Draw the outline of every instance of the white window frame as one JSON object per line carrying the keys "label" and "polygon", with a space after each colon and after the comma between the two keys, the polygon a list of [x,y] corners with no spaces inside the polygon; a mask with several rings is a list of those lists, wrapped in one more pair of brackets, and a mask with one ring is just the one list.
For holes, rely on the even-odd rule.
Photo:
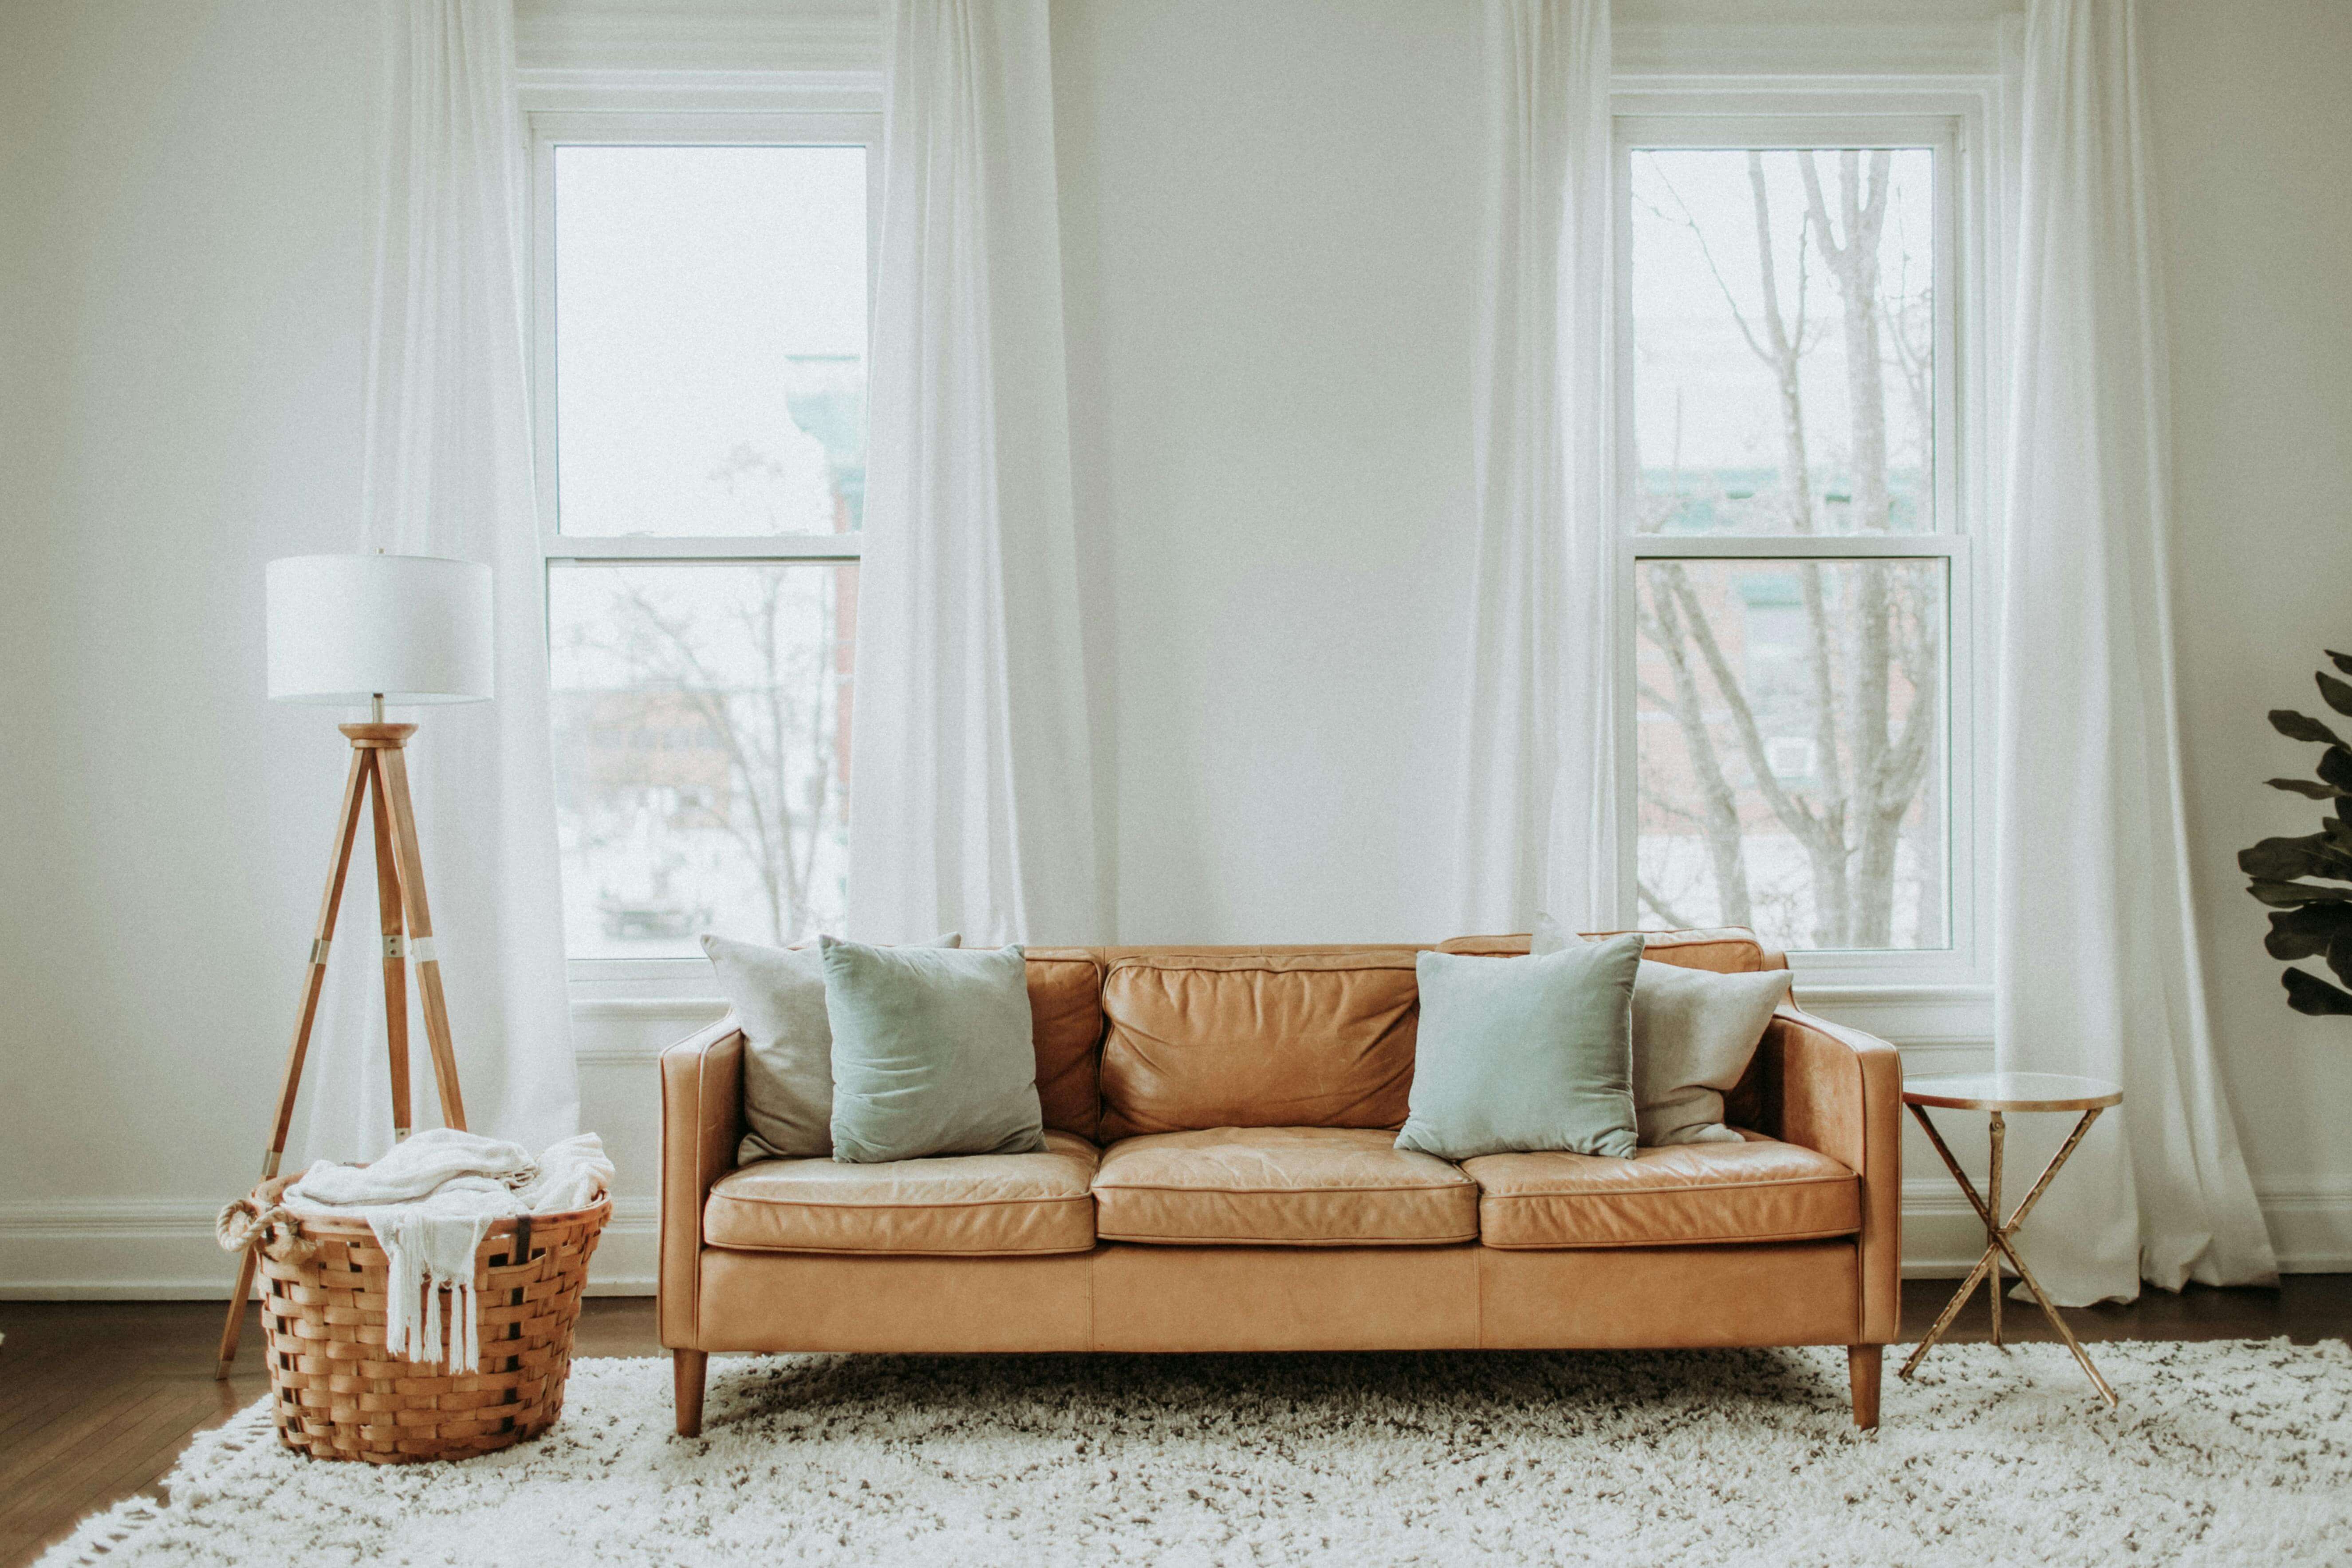
{"label": "white window frame", "polygon": [[[1634,879],[1638,810],[1635,595],[1640,563],[1649,560],[1942,559],[1948,567],[1945,746],[1949,947],[1923,950],[1792,951],[1789,958],[1808,1003],[1893,999],[1906,992],[1923,1001],[1981,994],[1991,981],[1990,897],[1998,551],[1990,397],[1998,308],[1986,258],[1996,240],[2000,84],[1995,80],[1738,78],[1622,82],[1612,97],[1614,497],[1618,544],[1618,722],[1622,922],[1639,924]],[[1931,147],[1937,155],[1934,487],[1937,533],[1909,535],[1641,535],[1634,533],[1634,367],[1631,299],[1631,153],[1635,147]]]}
{"label": "white window frame", "polygon": [[[769,96],[779,106],[715,110],[691,94],[677,108],[665,107],[664,95],[639,90],[610,93],[614,109],[583,108],[577,89],[544,95],[559,106],[527,110],[531,161],[531,396],[541,568],[634,563],[845,563],[861,559],[863,539],[858,531],[741,536],[567,535],[561,531],[558,461],[554,159],[558,146],[863,146],[866,153],[869,301],[879,237],[882,117],[878,110],[842,109],[838,89],[825,88],[797,96],[818,100],[822,107],[794,108],[790,89]],[[566,956],[574,1001],[600,996],[655,997],[708,991],[708,965],[701,958],[582,958]]]}

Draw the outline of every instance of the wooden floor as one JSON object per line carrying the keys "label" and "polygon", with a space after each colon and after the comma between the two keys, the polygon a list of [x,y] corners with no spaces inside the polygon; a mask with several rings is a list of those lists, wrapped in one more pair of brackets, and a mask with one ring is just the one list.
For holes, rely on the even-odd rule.
{"label": "wooden floor", "polygon": [[[257,1323],[250,1319],[237,1374],[223,1384],[211,1376],[221,1309],[217,1303],[0,1303],[0,1568],[26,1563],[82,1517],[120,1499],[155,1488],[190,1436],[268,1393]],[[2069,1322],[2084,1341],[2290,1337],[2298,1342],[2352,1336],[2352,1275],[2290,1276],[2278,1291],[2191,1289],[2177,1297],[2153,1291],[2135,1304],[2070,1312]],[[651,1301],[644,1299],[607,1299],[589,1302],[574,1348],[583,1356],[659,1355]],[[1920,1280],[1905,1284],[1903,1339],[1916,1340],[1954,1289],[1951,1281]],[[2012,1303],[2004,1317],[2014,1339],[2053,1338],[2037,1310]],[[1982,1341],[1988,1325],[1981,1290],[1956,1323],[1952,1340]]]}

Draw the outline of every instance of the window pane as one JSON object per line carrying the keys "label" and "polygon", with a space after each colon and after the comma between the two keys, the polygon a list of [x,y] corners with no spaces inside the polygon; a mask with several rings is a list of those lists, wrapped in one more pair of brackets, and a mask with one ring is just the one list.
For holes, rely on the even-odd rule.
{"label": "window pane", "polygon": [[1946,689],[1947,563],[1940,558],[1873,561],[1650,561],[1638,570],[1638,891],[1643,915],[1675,927],[1748,925],[1783,948],[1937,948],[1949,945],[1943,710]]}
{"label": "window pane", "polygon": [[586,535],[724,535],[839,531],[858,526],[865,473],[866,302],[866,152],[861,147],[571,146],[554,151],[558,512],[562,531]]}
{"label": "window pane", "polygon": [[856,585],[856,563],[551,567],[549,592],[558,802],[569,952],[574,957],[692,956],[704,930],[781,944],[839,927],[844,900],[849,719]]}
{"label": "window pane", "polygon": [[1935,532],[1933,151],[1648,149],[1631,154],[1631,237],[1638,531],[1671,533]]}

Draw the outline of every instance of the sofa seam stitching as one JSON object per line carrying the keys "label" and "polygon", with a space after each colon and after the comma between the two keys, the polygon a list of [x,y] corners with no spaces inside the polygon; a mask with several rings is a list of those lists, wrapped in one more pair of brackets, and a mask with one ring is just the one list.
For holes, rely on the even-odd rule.
{"label": "sofa seam stitching", "polygon": [[1752,1189],[1827,1185],[1860,1181],[1859,1176],[1850,1173],[1842,1177],[1818,1176],[1738,1182],[1718,1182],[1684,1186],[1531,1193],[1501,1193],[1481,1187],[1482,1195],[1503,1201],[1530,1201],[1566,1198],[1646,1198],[1673,1196],[1694,1193],[1734,1192]]}
{"label": "sofa seam stitching", "polygon": [[1204,1246],[1315,1246],[1332,1247],[1367,1245],[1403,1246],[1419,1245],[1451,1245],[1481,1240],[1478,1232],[1434,1237],[1400,1237],[1394,1236],[1321,1237],[1255,1237],[1139,1235],[1104,1233],[1097,1227],[1098,1240]]}
{"label": "sofa seam stitching", "polygon": [[1081,1247],[1061,1247],[967,1250],[931,1248],[890,1248],[725,1245],[715,1244],[706,1249],[751,1254],[846,1257],[994,1258],[1044,1256],[1076,1256],[1097,1250],[1098,1240]]}
{"label": "sofa seam stitching", "polygon": [[1174,1193],[1244,1196],[1315,1196],[1329,1194],[1354,1194],[1375,1195],[1478,1190],[1474,1183],[1468,1181],[1439,1184],[1361,1187],[1234,1188],[1131,1183],[1097,1183],[1094,1192]]}
{"label": "sofa seam stitching", "polygon": [[868,1212],[882,1210],[925,1210],[1067,1204],[1090,1201],[1094,1195],[1090,1193],[1024,1198],[945,1200],[928,1202],[882,1203],[829,1202],[811,1200],[766,1198],[731,1194],[711,1194],[712,1200],[777,1208],[814,1208],[852,1210]]}
{"label": "sofa seam stitching", "polygon": [[1482,1232],[1480,1244],[1499,1250],[1570,1251],[1637,1247],[1681,1247],[1731,1245],[1744,1243],[1767,1244],[1786,1241],[1828,1239],[1859,1235],[1858,1226],[1841,1229],[1784,1232],[1769,1235],[1737,1234],[1653,1240],[1522,1243],[1497,1242],[1486,1239]]}

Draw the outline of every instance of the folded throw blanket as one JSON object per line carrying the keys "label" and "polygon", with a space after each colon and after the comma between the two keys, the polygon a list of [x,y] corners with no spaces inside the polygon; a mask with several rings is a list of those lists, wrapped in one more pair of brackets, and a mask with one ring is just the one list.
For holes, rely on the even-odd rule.
{"label": "folded throw blanket", "polygon": [[380,1158],[365,1165],[345,1165],[324,1160],[312,1164],[286,1195],[290,1199],[298,1193],[315,1205],[331,1207],[354,1207],[401,1203],[426,1197],[453,1178],[479,1176],[517,1189],[536,1176],[537,1164],[522,1146],[447,1128],[430,1128],[400,1142]]}
{"label": "folded throw blanket", "polygon": [[561,1212],[590,1206],[608,1188],[614,1171],[594,1133],[565,1139],[534,1161],[520,1146],[446,1128],[422,1131],[364,1167],[319,1161],[285,1191],[280,1202],[295,1213],[356,1215],[366,1219],[388,1259],[386,1342],[388,1349],[416,1362],[443,1362],[445,1342],[439,1314],[439,1289],[451,1289],[446,1363],[451,1372],[469,1372],[479,1366],[478,1307],[474,1288],[475,1257],[483,1237],[496,1221],[530,1213]]}
{"label": "folded throw blanket", "polygon": [[596,1134],[587,1133],[562,1141],[541,1152],[537,1163],[537,1175],[520,1189],[518,1195],[532,1213],[556,1213],[589,1207],[608,1190],[615,1172]]}

